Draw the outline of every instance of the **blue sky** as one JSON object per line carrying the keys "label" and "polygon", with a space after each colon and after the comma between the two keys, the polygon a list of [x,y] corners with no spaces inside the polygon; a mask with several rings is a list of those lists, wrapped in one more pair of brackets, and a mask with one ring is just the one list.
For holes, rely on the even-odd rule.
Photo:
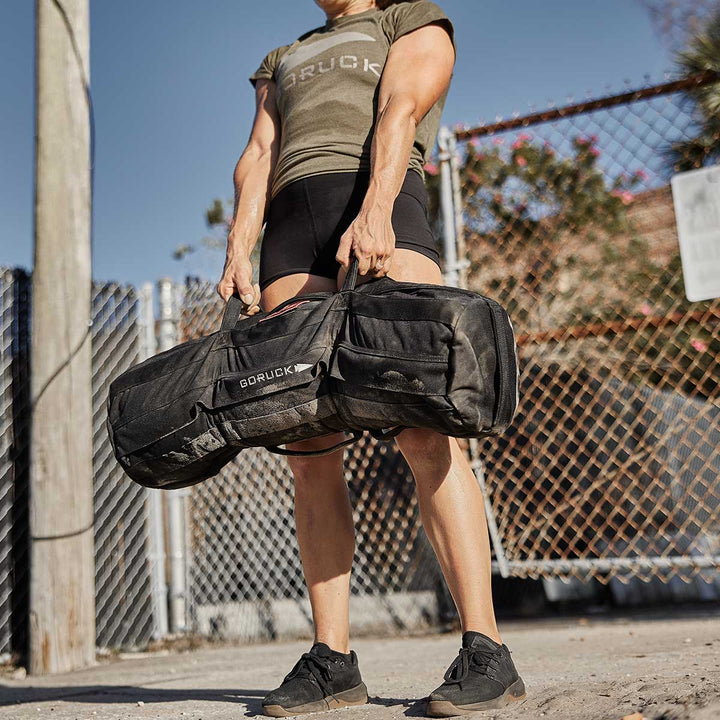
{"label": "blue sky", "polygon": [[[94,278],[135,284],[165,276],[181,280],[187,272],[218,280],[224,257],[220,251],[203,250],[178,263],[171,254],[178,245],[197,244],[206,233],[204,211],[216,197],[231,198],[233,168],[247,140],[253,116],[253,90],[247,79],[267,51],[324,22],[324,16],[311,0],[125,0],[118,2],[91,0],[91,81],[96,121]],[[438,0],[456,26],[458,58],[442,121],[447,124],[479,122],[547,106],[549,99],[560,105],[571,95],[582,99],[588,90],[597,95],[645,83],[645,75],[660,82],[672,63],[638,1],[625,0]],[[32,245],[34,94],[34,0],[4,0],[0,5],[0,166],[0,265],[32,267]]]}

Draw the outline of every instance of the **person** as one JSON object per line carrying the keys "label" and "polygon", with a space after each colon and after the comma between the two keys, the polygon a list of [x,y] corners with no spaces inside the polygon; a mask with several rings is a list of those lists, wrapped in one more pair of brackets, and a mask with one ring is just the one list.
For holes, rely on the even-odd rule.
{"label": "person", "polygon": [[[326,22],[290,44],[271,50],[251,77],[256,96],[256,112],[249,141],[234,171],[235,201],[223,274],[216,290],[225,300],[237,292],[250,315],[302,294],[338,290],[354,255],[359,263],[359,283],[385,275],[400,281],[442,284],[438,250],[428,223],[424,168],[434,144],[455,61],[454,29],[444,11],[430,0],[314,0],[326,14]],[[490,548],[482,494],[469,463],[455,439],[428,430],[410,428],[395,438],[414,475],[421,519],[458,610],[462,631],[462,646],[440,686],[430,694],[427,705],[428,715],[447,716],[503,705],[524,697],[524,686],[497,629],[492,602]],[[315,640],[278,687],[262,700],[265,715],[284,716],[368,702],[356,654],[349,646],[349,581],[354,551],[353,514],[343,474],[343,451],[323,456],[287,458],[294,479],[296,533],[312,610]],[[292,450],[322,449],[342,439],[340,434],[289,444]],[[265,222],[257,284],[252,283],[251,253]]]}

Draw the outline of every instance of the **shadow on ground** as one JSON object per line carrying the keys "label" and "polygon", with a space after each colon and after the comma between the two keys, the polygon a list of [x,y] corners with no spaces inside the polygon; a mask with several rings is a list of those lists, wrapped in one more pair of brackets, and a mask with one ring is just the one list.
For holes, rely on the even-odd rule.
{"label": "shadow on ground", "polygon": [[95,704],[141,702],[146,704],[179,702],[191,700],[235,703],[246,704],[250,715],[262,713],[261,700],[270,690],[250,689],[167,689],[128,685],[102,685],[39,687],[10,687],[0,685],[0,706],[61,700],[65,701]]}
{"label": "shadow on ground", "polygon": [[[209,690],[195,689],[155,689],[147,686],[117,685],[64,686],[48,687],[10,687],[0,684],[0,707],[41,702],[63,701],[93,704],[130,703],[141,702],[145,704],[193,701],[224,702],[245,705],[245,715],[250,717],[262,715],[262,699],[270,689],[213,689]],[[426,698],[418,699],[370,696],[367,703],[387,708],[394,707],[404,707],[404,715],[411,717],[424,717]]]}

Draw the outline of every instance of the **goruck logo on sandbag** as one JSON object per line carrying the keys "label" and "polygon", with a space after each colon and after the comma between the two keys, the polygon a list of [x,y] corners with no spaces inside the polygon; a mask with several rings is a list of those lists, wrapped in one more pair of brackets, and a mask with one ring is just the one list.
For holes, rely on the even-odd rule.
{"label": "goruck logo on sandbag", "polygon": [[292,375],[306,370],[312,367],[312,364],[297,363],[278,367],[268,371],[261,372],[239,380],[240,388],[244,388],[260,384],[264,384],[271,381],[288,375]]}

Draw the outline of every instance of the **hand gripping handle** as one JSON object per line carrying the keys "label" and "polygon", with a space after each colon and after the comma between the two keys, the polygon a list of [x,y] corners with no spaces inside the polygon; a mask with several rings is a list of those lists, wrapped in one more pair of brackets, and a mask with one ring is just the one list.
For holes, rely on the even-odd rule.
{"label": "hand gripping handle", "polygon": [[[233,329],[238,322],[242,314],[244,304],[238,296],[233,293],[228,300],[223,315],[220,330],[225,331]],[[342,291],[354,290],[356,284],[358,273],[358,260],[354,256],[342,287]]]}
{"label": "hand gripping handle", "polygon": [[225,331],[231,330],[236,325],[240,318],[244,305],[241,299],[236,295],[231,295],[227,302],[224,312],[220,330]]}

